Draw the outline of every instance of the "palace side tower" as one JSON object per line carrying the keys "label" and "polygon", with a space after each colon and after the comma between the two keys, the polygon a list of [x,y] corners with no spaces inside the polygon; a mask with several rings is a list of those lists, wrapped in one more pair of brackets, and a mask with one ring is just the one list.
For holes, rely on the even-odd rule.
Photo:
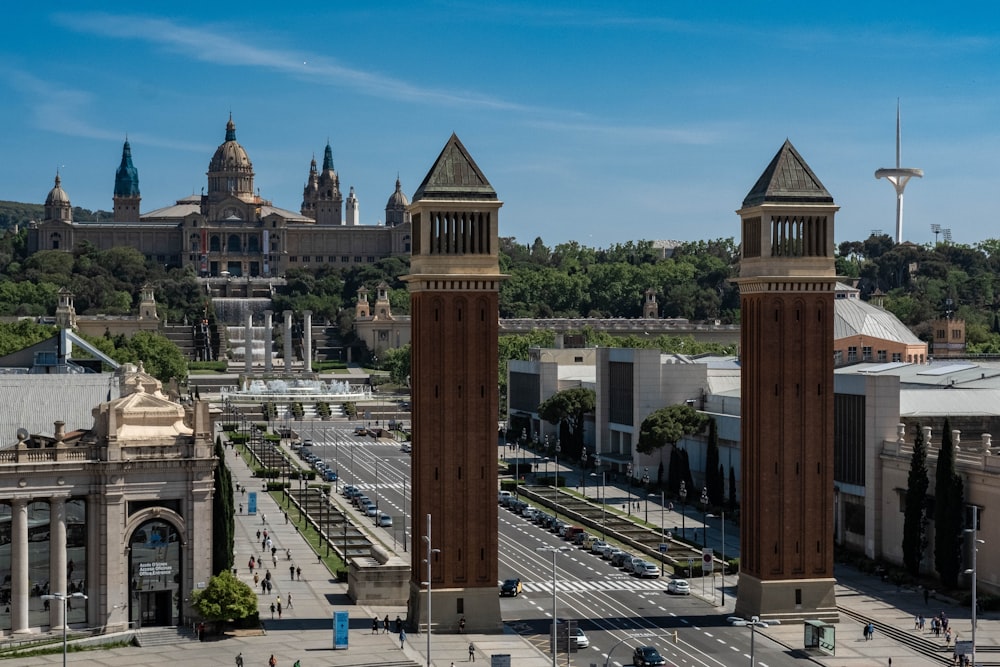
{"label": "palace side tower", "polygon": [[834,217],[838,208],[830,194],[787,139],[743,202],[739,214],[742,225],[742,252],[739,285],[741,296],[742,511],[741,522],[741,567],[736,613],[745,617],[792,620],[837,620],[833,570],[833,344],[835,271],[834,256]]}
{"label": "palace side tower", "polygon": [[[503,203],[458,138],[453,134],[416,192],[409,207],[413,226],[411,273],[406,277],[411,295],[412,333],[411,355],[412,423],[412,506],[413,528],[409,623],[423,627],[429,616],[436,632],[457,631],[459,618],[466,617],[466,632],[499,632],[502,627],[498,597],[497,420],[498,291],[501,279],[498,256],[498,212]],[[428,572],[432,597],[428,601]]]}

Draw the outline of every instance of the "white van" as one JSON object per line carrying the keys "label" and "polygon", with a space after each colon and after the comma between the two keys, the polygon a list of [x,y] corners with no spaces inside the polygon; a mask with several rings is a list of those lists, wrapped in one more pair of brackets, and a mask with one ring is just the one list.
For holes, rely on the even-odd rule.
{"label": "white van", "polygon": [[498,492],[498,504],[505,506],[513,496],[513,495],[510,491],[502,490]]}

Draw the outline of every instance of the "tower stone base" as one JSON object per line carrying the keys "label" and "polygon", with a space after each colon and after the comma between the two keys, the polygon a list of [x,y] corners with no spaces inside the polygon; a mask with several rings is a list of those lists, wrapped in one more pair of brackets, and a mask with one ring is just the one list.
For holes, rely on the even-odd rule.
{"label": "tower stone base", "polygon": [[[466,621],[465,632],[478,634],[501,633],[503,628],[497,587],[431,589],[431,622],[432,632],[436,634],[459,633],[459,621],[463,616]],[[411,581],[407,623],[412,631],[426,632],[428,595],[426,588]]]}
{"label": "tower stone base", "polygon": [[752,576],[740,573],[735,614],[748,619],[756,615],[762,620],[777,620],[790,623],[800,623],[806,620],[821,620],[827,622],[839,622],[835,593],[835,579],[831,578],[763,581]]}

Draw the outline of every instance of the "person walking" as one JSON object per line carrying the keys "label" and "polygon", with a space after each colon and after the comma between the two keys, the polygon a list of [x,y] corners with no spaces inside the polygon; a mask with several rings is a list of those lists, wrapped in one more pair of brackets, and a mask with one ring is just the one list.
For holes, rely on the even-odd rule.
{"label": "person walking", "polygon": [[404,647],[406,636],[405,629],[400,629],[399,635],[400,645],[400,646],[401,651]]}
{"label": "person walking", "polygon": [[235,658],[235,661],[236,667],[242,667],[244,666],[244,662],[242,654],[242,652],[239,652]]}
{"label": "person walking", "polygon": [[301,581],[301,567],[296,567],[296,575],[298,580]]}
{"label": "person walking", "polygon": [[269,667],[277,667],[277,661],[273,653],[270,657],[268,663]]}
{"label": "person walking", "polygon": [[464,616],[462,616],[459,621],[459,631],[460,633],[464,633],[465,628],[466,624],[466,620]]}
{"label": "person walking", "polygon": [[474,645],[471,641],[468,648],[469,654],[469,661],[474,662],[475,662],[475,649]]}
{"label": "person walking", "polygon": [[280,621],[282,617],[282,603],[279,595],[279,598],[276,603],[278,618]]}
{"label": "person walking", "polygon": [[874,635],[874,628],[873,623],[869,622],[867,626],[866,627],[867,636],[867,640],[872,640]]}
{"label": "person walking", "polygon": [[289,566],[290,575],[290,579],[293,580],[295,579],[295,568],[294,564]]}
{"label": "person walking", "polygon": [[379,626],[379,620],[377,617],[373,617],[372,626],[372,630],[371,634],[376,635],[374,634],[378,634]]}
{"label": "person walking", "polygon": [[390,619],[387,613],[383,620],[383,634],[390,634]]}
{"label": "person walking", "polygon": [[[267,521],[265,512],[261,514],[262,520],[262,524],[266,525]],[[273,654],[272,657],[273,659]]]}
{"label": "person walking", "polygon": [[288,610],[293,608],[292,599],[292,594],[288,592],[287,599],[287,606]]}
{"label": "person walking", "polygon": [[276,611],[276,607],[274,603],[271,603],[270,608],[271,616],[272,620],[274,620],[275,612]]}

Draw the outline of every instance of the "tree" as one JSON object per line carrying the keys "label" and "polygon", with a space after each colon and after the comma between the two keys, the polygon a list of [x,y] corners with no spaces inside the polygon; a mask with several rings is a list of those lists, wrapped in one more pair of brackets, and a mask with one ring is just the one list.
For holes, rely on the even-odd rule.
{"label": "tree", "polygon": [[708,424],[710,418],[686,404],[678,404],[665,407],[655,411],[644,419],[640,428],[640,433],[636,451],[645,454],[650,454],[666,445],[674,445],[687,435],[701,433]]}
{"label": "tree", "polygon": [[724,502],[725,484],[724,474],[720,462],[716,419],[709,418],[709,426],[705,467],[706,485],[711,505],[722,506]]}
{"label": "tree", "polygon": [[212,554],[213,562],[213,572],[217,574],[231,570],[233,566],[233,553],[235,526],[232,488],[233,484],[231,474],[225,460],[225,451],[221,442],[221,438],[217,437],[214,448],[215,456],[217,460],[214,473],[213,522]]}
{"label": "tree", "polygon": [[736,480],[735,469],[731,466],[729,469],[729,507],[734,510],[738,505],[737,487]]}
{"label": "tree", "polygon": [[551,424],[560,424],[568,436],[570,446],[562,448],[566,455],[573,459],[579,458],[582,453],[583,443],[584,418],[586,414],[594,411],[596,402],[596,394],[593,389],[578,387],[557,392],[541,403],[538,409],[539,415]]}
{"label": "tree", "polygon": [[961,564],[962,530],[964,526],[963,489],[962,479],[955,473],[954,458],[954,446],[951,438],[950,421],[946,418],[943,425],[940,450],[937,463],[935,493],[935,567],[944,585],[956,587]]}
{"label": "tree", "polygon": [[919,574],[921,560],[928,544],[926,531],[927,515],[926,497],[929,486],[929,478],[926,463],[926,449],[922,428],[918,425],[913,445],[913,450],[908,478],[908,484],[905,504],[902,546],[904,565],[909,573],[915,576]]}
{"label": "tree", "polygon": [[409,343],[399,348],[392,348],[384,350],[380,359],[381,368],[388,371],[390,379],[393,383],[402,386],[409,386],[410,380],[411,356],[411,345]]}
{"label": "tree", "polygon": [[257,614],[259,601],[256,592],[234,575],[231,570],[225,570],[210,578],[205,589],[193,591],[193,606],[205,620],[214,621],[241,620]]}

